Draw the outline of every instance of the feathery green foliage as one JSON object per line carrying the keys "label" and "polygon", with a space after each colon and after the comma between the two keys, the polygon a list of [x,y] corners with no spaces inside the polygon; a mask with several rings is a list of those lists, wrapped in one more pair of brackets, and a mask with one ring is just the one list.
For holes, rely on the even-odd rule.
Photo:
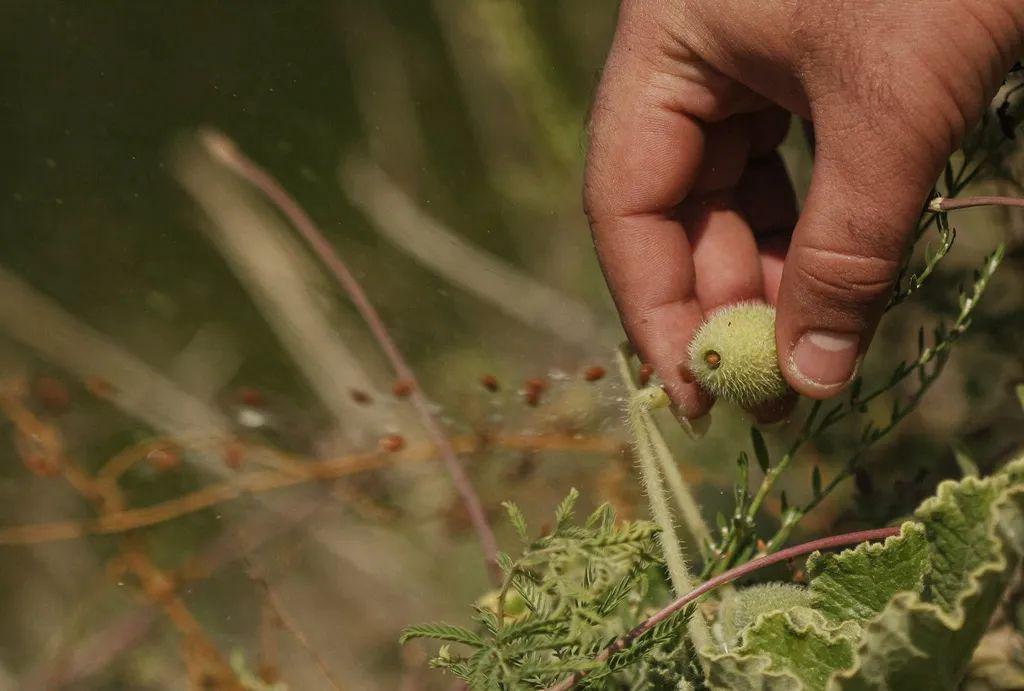
{"label": "feathery green foliage", "polygon": [[424,637],[464,647],[465,652],[455,652],[450,644],[443,646],[430,664],[446,670],[478,689],[544,688],[571,672],[587,670],[589,684],[602,684],[608,680],[647,674],[650,664],[677,669],[682,663],[686,624],[691,612],[680,613],[639,638],[630,647],[601,664],[591,660],[609,641],[626,632],[651,607],[654,595],[663,596],[662,563],[654,542],[659,528],[647,521],[619,522],[608,504],[597,509],[579,526],[573,520],[578,494],[574,489],[557,507],[553,531],[531,542],[521,511],[511,501],[505,504],[511,523],[524,542],[524,552],[515,560],[505,555],[501,561],[506,576],[502,588],[477,602],[477,632],[458,626],[440,623],[411,626],[402,633],[401,642]]}
{"label": "feathery green foliage", "polygon": [[[649,612],[657,582],[652,540],[657,528],[644,522],[616,524],[610,511],[603,506],[581,527],[567,524],[529,545],[518,560],[505,559],[506,579],[495,609],[478,607],[479,634],[457,626],[436,623],[408,628],[401,640],[424,637],[465,645],[469,652],[462,655],[443,645],[431,665],[450,671],[476,689],[546,688],[572,673],[585,673],[581,687],[674,689],[687,678],[713,689],[791,689],[795,691],[888,688],[954,689],[1024,552],[1024,456],[991,477],[946,481],[894,538],[833,554],[813,554],[808,560],[809,586],[757,585],[742,590],[718,611],[722,634],[716,643],[698,651],[708,673],[705,679],[693,663],[685,624],[695,611],[687,607],[636,637],[631,643],[601,662],[596,656],[610,642],[628,631]],[[513,587],[522,597],[526,610],[516,618],[507,616],[501,603]]]}

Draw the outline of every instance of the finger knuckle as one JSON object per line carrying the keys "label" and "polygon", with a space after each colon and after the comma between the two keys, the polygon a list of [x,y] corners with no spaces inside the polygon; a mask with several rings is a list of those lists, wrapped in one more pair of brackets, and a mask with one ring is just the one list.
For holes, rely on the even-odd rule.
{"label": "finger knuckle", "polygon": [[801,279],[811,286],[819,298],[835,306],[854,306],[871,305],[889,297],[898,268],[899,261],[879,256],[844,252],[809,246],[795,248],[794,267]]}

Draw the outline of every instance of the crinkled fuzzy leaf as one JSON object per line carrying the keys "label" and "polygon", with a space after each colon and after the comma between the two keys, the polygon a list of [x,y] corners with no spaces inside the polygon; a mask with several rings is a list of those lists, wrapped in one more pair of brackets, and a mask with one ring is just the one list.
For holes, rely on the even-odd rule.
{"label": "crinkled fuzzy leaf", "polygon": [[814,555],[808,562],[814,611],[801,607],[761,615],[741,635],[742,647],[726,654],[703,653],[712,688],[772,691],[792,689],[842,691],[885,689],[954,689],[962,677],[972,653],[1024,551],[1024,462],[1023,458],[988,479],[971,478],[941,484],[935,497],[924,502],[914,516],[918,522],[905,524],[899,536],[832,555]]}
{"label": "crinkled fuzzy leaf", "polygon": [[811,606],[811,592],[803,586],[787,583],[763,583],[738,590],[732,597],[724,597],[719,609],[718,619],[721,624],[722,636],[728,645],[738,642],[739,634],[754,622],[759,615],[779,611],[785,611],[797,606]]}
{"label": "crinkled fuzzy leaf", "polygon": [[[817,620],[809,616],[797,618],[796,613],[798,609],[793,611],[762,616],[743,636],[744,643],[740,653],[749,651],[768,655],[772,660],[772,669],[786,670],[798,678],[807,689],[823,689],[834,670],[848,668],[853,662],[853,646],[848,638],[825,631],[821,615],[817,615]],[[814,614],[812,610],[805,611]]]}
{"label": "crinkled fuzzy leaf", "polygon": [[[886,689],[955,689],[972,652],[972,647],[983,631],[986,621],[979,616],[970,629],[965,628],[965,619],[949,620],[937,606],[921,602],[917,595],[907,593],[897,596],[883,614],[869,624],[857,652],[856,666],[837,675],[828,689],[844,691]],[[998,601],[999,589],[992,588],[995,596],[988,602],[973,598],[964,601],[969,606],[979,605],[984,612],[991,613],[990,605]]]}
{"label": "crinkled fuzzy leaf", "polygon": [[1002,483],[993,478],[982,480],[968,478],[959,483],[945,482],[940,485],[936,496],[924,502],[915,514],[926,526],[932,569],[925,579],[925,600],[935,603],[948,613],[953,611],[980,566],[992,560],[998,547],[997,537],[994,533],[994,505],[1004,488]]}
{"label": "crinkled fuzzy leaf", "polygon": [[708,686],[712,689],[718,689],[734,691],[802,691],[803,685],[796,677],[786,672],[771,671],[772,659],[766,656],[726,654],[706,657]]}
{"label": "crinkled fuzzy leaf", "polygon": [[812,605],[828,617],[837,620],[860,620],[867,619],[881,612],[896,593],[904,591],[920,592],[929,566],[929,549],[923,525],[908,522],[903,525],[899,536],[889,538],[883,543],[864,543],[853,549],[836,554],[815,553],[810,556],[807,563],[807,571],[811,581],[810,589]]}
{"label": "crinkled fuzzy leaf", "polygon": [[[853,663],[854,645],[860,629],[854,622],[836,628],[821,614],[807,607],[794,607],[784,612],[780,611],[762,615],[743,633],[742,644],[733,655],[708,656],[709,679],[715,679],[712,688],[767,689],[823,689],[834,670],[846,668]],[[770,662],[766,665],[752,664],[743,658],[767,658]],[[743,669],[757,676],[741,682]]]}
{"label": "crinkled fuzzy leaf", "polygon": [[855,666],[835,677],[829,688],[838,691],[877,689],[955,689],[1019,560],[1021,516],[1024,511],[1024,461],[1018,461],[1003,472],[985,480],[970,478],[941,484],[935,497],[923,503],[916,515],[926,529],[931,555],[931,569],[926,578],[923,593],[908,592],[897,595],[881,613],[868,623],[858,648]]}

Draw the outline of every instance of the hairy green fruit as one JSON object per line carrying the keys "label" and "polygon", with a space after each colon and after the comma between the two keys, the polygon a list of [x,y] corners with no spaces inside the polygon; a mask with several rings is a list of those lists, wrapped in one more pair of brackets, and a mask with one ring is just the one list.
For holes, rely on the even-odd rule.
{"label": "hairy green fruit", "polygon": [[[517,591],[513,589],[506,593],[503,611],[504,619],[512,621],[518,620],[528,613],[527,605],[521,594]],[[476,606],[481,609],[486,610],[496,615],[499,609],[498,605],[500,594],[500,589],[495,589],[486,593],[477,600]]]}
{"label": "hairy green fruit", "polygon": [[717,398],[721,398],[746,407],[751,407],[774,400],[785,394],[787,386],[778,367],[774,328],[775,324],[775,311],[773,306],[756,302],[744,302],[723,309],[715,313],[697,332],[690,344],[690,369],[702,387]]}
{"label": "hairy green fruit", "polygon": [[812,603],[812,595],[806,588],[788,583],[766,583],[739,590],[732,598],[724,603],[719,615],[724,639],[730,643],[735,643],[743,630],[752,624],[760,615],[778,611],[788,611],[796,607],[810,607]]}

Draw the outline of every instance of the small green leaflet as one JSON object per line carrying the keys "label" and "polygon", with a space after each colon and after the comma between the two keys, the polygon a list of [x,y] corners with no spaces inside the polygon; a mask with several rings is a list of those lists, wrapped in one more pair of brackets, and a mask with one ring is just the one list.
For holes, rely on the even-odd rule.
{"label": "small green leaflet", "polygon": [[755,455],[757,462],[763,473],[768,473],[770,466],[770,459],[766,444],[762,435],[756,427],[751,427],[750,431]]}
{"label": "small green leaflet", "polygon": [[409,626],[404,629],[398,641],[403,644],[412,639],[425,638],[461,643],[477,648],[482,648],[486,644],[479,635],[467,629],[441,622]]}

